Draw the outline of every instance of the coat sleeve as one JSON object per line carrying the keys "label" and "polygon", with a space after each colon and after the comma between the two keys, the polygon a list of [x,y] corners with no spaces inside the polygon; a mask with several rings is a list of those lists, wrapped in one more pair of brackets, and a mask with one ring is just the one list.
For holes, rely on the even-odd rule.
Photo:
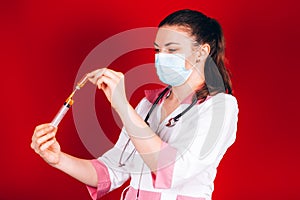
{"label": "coat sleeve", "polygon": [[[97,187],[86,186],[93,200],[99,199],[101,197],[120,186],[128,180],[130,175],[126,167],[119,167],[119,159],[123,148],[126,144],[127,139],[125,130],[122,130],[117,143],[114,146],[114,147],[105,153],[100,157],[91,161],[96,171],[98,180]],[[126,149],[124,156],[125,157],[127,156],[130,149]]]}
{"label": "coat sleeve", "polygon": [[235,98],[229,95],[219,94],[204,103],[197,115],[193,114],[192,120],[182,122],[179,132],[175,138],[171,138],[168,142],[164,142],[158,157],[158,164],[156,174],[152,173],[154,187],[164,189],[178,186],[190,180],[200,174],[208,174],[210,170],[206,169],[215,169],[228,148],[232,145],[235,140],[236,135],[238,108],[237,103]]}
{"label": "coat sleeve", "polygon": [[[96,187],[86,186],[93,200],[99,199],[102,196],[115,189],[119,187],[123,184],[129,179],[130,175],[130,166],[126,165],[120,167],[120,163],[119,163],[122,152],[123,152],[122,161],[124,163],[129,156],[134,150],[134,148],[131,142],[127,144],[129,137],[126,131],[123,127],[117,142],[112,149],[109,150],[97,159],[91,160],[92,164],[97,172],[98,182]],[[146,99],[142,99],[138,105],[135,110],[139,113],[148,108],[143,105],[146,101]]]}

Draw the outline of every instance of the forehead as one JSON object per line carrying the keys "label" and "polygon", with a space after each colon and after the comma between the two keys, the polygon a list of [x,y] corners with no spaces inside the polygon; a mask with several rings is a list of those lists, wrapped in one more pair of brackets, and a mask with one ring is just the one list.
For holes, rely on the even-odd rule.
{"label": "forehead", "polygon": [[179,26],[163,26],[158,29],[157,34],[155,40],[155,44],[162,46],[166,44],[175,42],[180,44],[185,45],[189,44],[192,42],[194,38],[190,35],[190,31],[187,27]]}

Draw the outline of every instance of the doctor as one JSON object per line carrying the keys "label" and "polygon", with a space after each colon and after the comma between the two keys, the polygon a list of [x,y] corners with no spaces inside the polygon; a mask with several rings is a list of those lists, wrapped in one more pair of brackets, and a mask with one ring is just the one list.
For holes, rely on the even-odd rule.
{"label": "doctor", "polygon": [[113,148],[97,159],[89,160],[77,158],[62,152],[55,136],[57,131],[51,124],[43,124],[36,127],[33,134],[31,146],[47,163],[86,184],[92,198],[97,199],[121,185],[131,177],[129,189],[126,194],[125,200],[144,200],[148,199],[155,200],[207,200],[211,199],[216,175],[216,169],[227,149],[234,143],[237,127],[238,106],[235,98],[232,94],[232,88],[229,74],[224,64],[224,39],[221,27],[217,21],[204,15],[200,12],[192,10],[179,10],[166,17],[160,24],[154,43],[154,47],[156,51],[155,60],[156,71],[161,81],[169,86],[161,90],[146,91],[145,96],[134,110],[125,96],[124,74],[106,68],[97,70],[89,73],[89,80],[105,93],[107,98],[122,120],[123,126],[119,139]]}

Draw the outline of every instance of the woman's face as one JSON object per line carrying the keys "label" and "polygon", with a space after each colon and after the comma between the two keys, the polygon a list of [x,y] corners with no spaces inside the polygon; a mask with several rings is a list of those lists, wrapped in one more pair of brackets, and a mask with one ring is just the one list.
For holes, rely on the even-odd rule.
{"label": "woman's face", "polygon": [[181,26],[164,26],[159,28],[156,37],[154,44],[155,51],[158,53],[178,54],[182,54],[185,56],[186,60],[186,66],[185,64],[186,69],[190,69],[192,67],[196,64],[197,56],[197,47],[199,47],[198,43],[196,42],[194,37],[190,36],[189,29],[185,27]]}

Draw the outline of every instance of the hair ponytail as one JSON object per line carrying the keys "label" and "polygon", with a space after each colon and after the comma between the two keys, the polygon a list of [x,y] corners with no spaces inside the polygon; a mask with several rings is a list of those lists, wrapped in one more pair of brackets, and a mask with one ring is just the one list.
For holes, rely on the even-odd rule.
{"label": "hair ponytail", "polygon": [[[232,85],[230,77],[230,73],[226,67],[225,64],[225,42],[224,35],[222,29],[220,25],[216,20],[212,18],[208,18],[211,32],[211,38],[209,43],[211,47],[211,51],[210,55],[214,62],[215,62],[220,74],[221,74],[223,81],[225,89],[225,93],[232,94]],[[207,63],[211,62],[211,60],[207,58]],[[209,64],[205,64],[208,65],[209,67]]]}

